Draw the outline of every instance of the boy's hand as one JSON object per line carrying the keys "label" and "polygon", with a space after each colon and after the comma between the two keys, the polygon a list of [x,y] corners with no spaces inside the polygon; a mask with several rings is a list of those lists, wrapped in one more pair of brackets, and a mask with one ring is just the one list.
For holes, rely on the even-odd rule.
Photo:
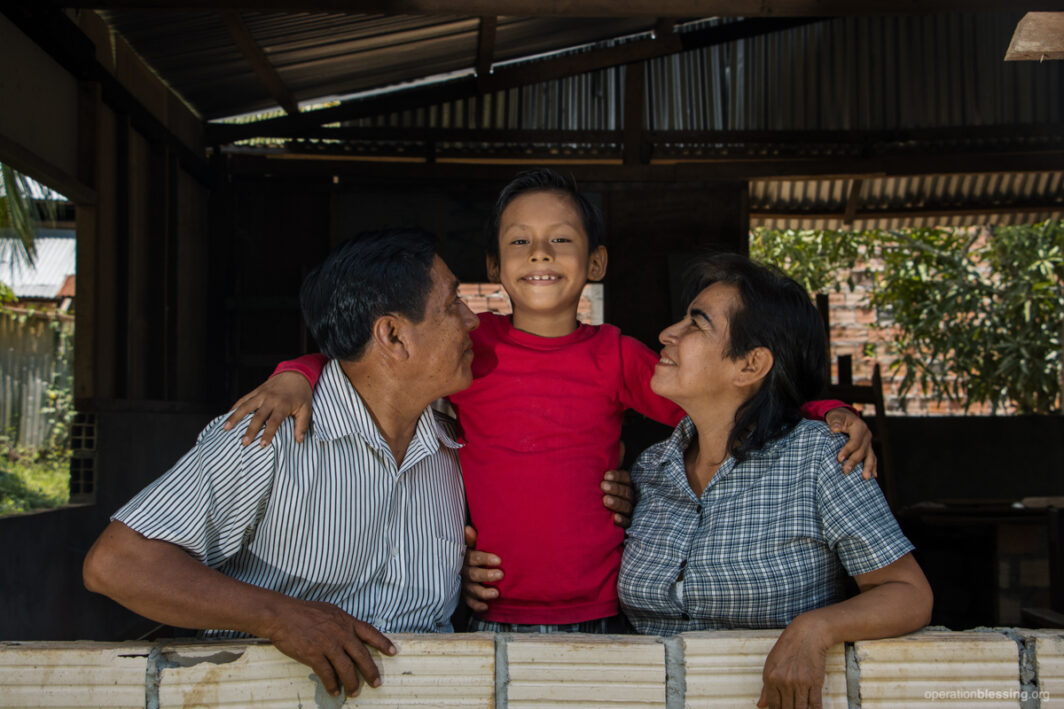
{"label": "boy's hand", "polygon": [[627,528],[631,525],[631,517],[634,504],[634,494],[629,473],[624,470],[609,470],[604,473],[604,478],[600,485],[603,495],[603,505],[614,513],[614,524],[620,527]]}
{"label": "boy's hand", "polygon": [[477,534],[474,528],[467,525],[464,530],[467,549],[462,570],[463,597],[467,605],[475,612],[484,612],[490,607],[486,601],[494,600],[499,597],[498,589],[483,584],[501,580],[504,574],[499,567],[502,559],[493,554],[475,549]]}
{"label": "boy's hand", "polygon": [[284,371],[272,377],[236,402],[230,415],[223,425],[224,430],[231,430],[245,415],[255,412],[241,441],[242,445],[249,445],[264,426],[263,436],[259,442],[260,447],[268,446],[282,421],[293,414],[296,418],[294,434],[296,441],[302,442],[311,421],[311,404],[313,393],[309,383],[303,375],[293,371]]}
{"label": "boy's hand", "polygon": [[865,479],[877,477],[877,459],[872,447],[872,435],[870,430],[863,420],[854,412],[847,408],[838,408],[830,410],[825,417],[825,421],[834,433],[844,433],[849,436],[849,440],[839,453],[837,458],[838,462],[843,463],[843,473],[848,475],[860,462],[864,464],[862,474]]}

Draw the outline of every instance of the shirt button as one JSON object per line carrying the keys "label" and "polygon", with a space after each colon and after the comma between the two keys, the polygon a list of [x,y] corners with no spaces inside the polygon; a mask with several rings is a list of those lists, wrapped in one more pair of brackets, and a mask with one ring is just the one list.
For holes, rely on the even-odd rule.
{"label": "shirt button", "polygon": [[696,508],[696,513],[701,514],[702,512],[702,507],[701,505],[697,505]]}
{"label": "shirt button", "polygon": [[683,613],[682,616],[681,616],[684,621],[688,621],[690,620],[690,616],[686,613]]}
{"label": "shirt button", "polygon": [[394,558],[398,556],[398,548],[393,546],[389,550],[389,552],[390,556]]}

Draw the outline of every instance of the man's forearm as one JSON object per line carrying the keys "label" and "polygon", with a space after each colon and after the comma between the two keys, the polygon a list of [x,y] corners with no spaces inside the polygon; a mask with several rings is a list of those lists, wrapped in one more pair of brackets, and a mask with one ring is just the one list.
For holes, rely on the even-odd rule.
{"label": "man's forearm", "polygon": [[86,556],[83,571],[86,588],[104,594],[133,611],[153,620],[178,627],[230,629],[268,637],[271,620],[280,614],[280,608],[291,600],[281,594],[238,581],[204,565],[180,548],[167,542],[148,539],[120,522],[111,522]]}

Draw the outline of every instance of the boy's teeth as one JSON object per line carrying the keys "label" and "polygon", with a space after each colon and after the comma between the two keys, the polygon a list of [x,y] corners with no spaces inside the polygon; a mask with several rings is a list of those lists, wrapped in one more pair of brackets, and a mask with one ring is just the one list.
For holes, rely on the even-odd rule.
{"label": "boy's teeth", "polygon": [[542,276],[535,275],[526,277],[529,280],[535,280],[539,281],[544,280],[556,280],[556,276]]}

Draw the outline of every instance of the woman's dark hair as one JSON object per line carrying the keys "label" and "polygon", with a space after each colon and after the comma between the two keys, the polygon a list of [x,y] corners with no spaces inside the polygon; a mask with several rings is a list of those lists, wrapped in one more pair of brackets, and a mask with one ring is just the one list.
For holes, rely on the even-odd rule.
{"label": "woman's dark hair", "polygon": [[309,273],[303,282],[300,297],[304,320],[323,354],[331,358],[350,361],[359,359],[363,354],[375,320],[386,314],[400,315],[419,323],[424,317],[427,299],[432,287],[432,268],[436,250],[436,238],[430,233],[421,229],[405,228],[361,233],[342,243],[318,266]]}
{"label": "woman's dark hair", "polygon": [[826,340],[823,323],[805,289],[796,282],[778,271],[736,254],[719,254],[708,257],[693,265],[689,273],[687,302],[691,302],[701,291],[715,283],[730,284],[738,290],[739,302],[734,312],[729,315],[729,349],[725,355],[733,360],[758,347],[766,347],[773,355],[774,363],[758,391],[739,407],[728,443],[729,450],[740,461],[772,440],[790,431],[802,418],[800,407],[820,394],[825,384],[826,366]]}
{"label": "woman's dark hair", "polygon": [[511,202],[520,195],[532,192],[558,192],[568,196],[580,214],[584,230],[587,236],[589,253],[604,244],[604,225],[600,210],[584,195],[578,191],[575,180],[548,168],[538,168],[520,173],[502,189],[498,196],[489,220],[485,226],[485,242],[487,254],[495,259],[499,258],[499,231],[502,213]]}

